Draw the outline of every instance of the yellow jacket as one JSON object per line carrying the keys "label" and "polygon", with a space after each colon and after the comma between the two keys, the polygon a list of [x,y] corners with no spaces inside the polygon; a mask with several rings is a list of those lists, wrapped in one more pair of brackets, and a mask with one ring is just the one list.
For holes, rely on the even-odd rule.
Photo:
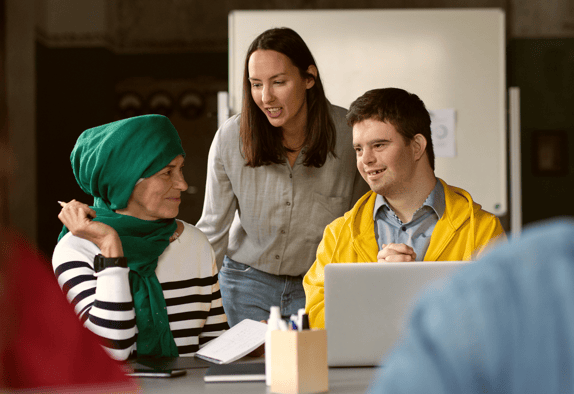
{"label": "yellow jacket", "polygon": [[[317,250],[316,260],[305,276],[303,283],[306,295],[306,311],[309,315],[311,328],[324,328],[324,268],[326,264],[356,262],[377,262],[378,247],[375,237],[373,215],[376,193],[370,191],[359,199],[353,208],[327,226]],[[451,261],[470,260],[476,255],[480,254],[491,240],[498,237],[506,238],[504,231],[497,217],[481,209],[481,206],[473,201],[469,193],[462,189],[451,186],[439,179],[443,185],[445,194],[445,210],[443,216],[437,222],[432,234],[429,246],[423,261]]]}

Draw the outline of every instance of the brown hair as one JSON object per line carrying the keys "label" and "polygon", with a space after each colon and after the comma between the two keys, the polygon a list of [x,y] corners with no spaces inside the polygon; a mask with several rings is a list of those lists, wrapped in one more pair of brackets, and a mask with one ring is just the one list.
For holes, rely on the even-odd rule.
{"label": "brown hair", "polygon": [[416,95],[401,89],[395,88],[386,88],[382,89],[376,89],[368,91],[358,98],[352,103],[346,116],[348,124],[352,127],[355,124],[371,118],[382,122],[386,122],[392,124],[408,145],[416,134],[420,134],[424,136],[427,142],[426,147],[426,152],[433,172],[435,168],[435,157],[432,142],[430,125],[431,121],[430,116],[422,100]]}
{"label": "brown hair", "polygon": [[255,167],[273,164],[284,164],[286,154],[289,150],[283,146],[282,136],[278,129],[271,125],[264,114],[254,101],[251,92],[251,84],[249,78],[248,63],[251,56],[256,50],[272,50],[286,55],[298,69],[303,78],[313,77],[315,81],[314,86],[307,90],[306,94],[308,113],[306,134],[304,144],[306,148],[304,160],[304,166],[321,167],[325,162],[329,153],[335,158],[336,134],[336,129],[329,112],[329,107],[318,71],[316,78],[307,72],[310,65],[317,66],[309,49],[300,36],[290,28],[275,28],[266,31],[259,35],[251,44],[246,55],[243,82],[243,102],[241,114],[240,133],[246,162],[246,166]]}

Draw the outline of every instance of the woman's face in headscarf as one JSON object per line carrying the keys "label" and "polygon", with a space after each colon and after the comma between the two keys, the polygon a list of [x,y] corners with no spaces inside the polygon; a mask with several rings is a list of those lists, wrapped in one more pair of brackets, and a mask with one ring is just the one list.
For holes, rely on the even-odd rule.
{"label": "woman's face in headscarf", "polygon": [[115,211],[118,213],[133,216],[143,220],[169,219],[174,218],[178,215],[181,198],[181,192],[186,190],[188,186],[184,179],[182,171],[184,164],[184,157],[179,155],[160,171],[150,177],[145,179],[136,185],[130,197],[126,208]]}

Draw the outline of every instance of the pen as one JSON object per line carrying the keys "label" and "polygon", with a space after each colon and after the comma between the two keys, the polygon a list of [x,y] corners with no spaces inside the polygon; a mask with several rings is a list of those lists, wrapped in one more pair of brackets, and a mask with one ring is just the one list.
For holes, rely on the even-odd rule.
{"label": "pen", "polygon": [[290,317],[289,324],[289,330],[297,330],[298,326],[299,326],[299,322],[297,319],[297,315],[292,314]]}
{"label": "pen", "polygon": [[291,329],[297,330],[297,329],[300,325],[300,320],[299,320],[297,315],[293,314],[290,316],[289,327]]}
{"label": "pen", "polygon": [[[67,203],[62,201],[57,201],[59,205],[63,208],[67,205]],[[90,214],[88,214],[87,217],[89,219],[93,219],[96,217]]]}
{"label": "pen", "polygon": [[296,321],[292,319],[290,319],[289,324],[289,329],[292,330],[297,331],[298,329],[298,327]]}

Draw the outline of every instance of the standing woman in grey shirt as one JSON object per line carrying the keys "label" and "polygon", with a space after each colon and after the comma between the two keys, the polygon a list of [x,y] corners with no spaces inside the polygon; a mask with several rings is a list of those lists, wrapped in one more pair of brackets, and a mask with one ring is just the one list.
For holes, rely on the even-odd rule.
{"label": "standing woman in grey shirt", "polygon": [[243,104],[241,113],[230,118],[216,133],[209,152],[205,200],[202,215],[197,225],[207,236],[214,249],[220,270],[219,279],[224,308],[231,326],[246,318],[263,321],[268,318],[271,305],[280,306],[282,317],[288,317],[305,306],[305,295],[302,284],[302,278],[315,260],[316,251],[326,225],[346,212],[368,188],[357,171],[351,131],[345,120],[346,110],[330,104],[326,98],[317,66],[306,44],[296,32],[288,28],[278,28],[265,31],[252,42],[246,56],[243,83]]}

